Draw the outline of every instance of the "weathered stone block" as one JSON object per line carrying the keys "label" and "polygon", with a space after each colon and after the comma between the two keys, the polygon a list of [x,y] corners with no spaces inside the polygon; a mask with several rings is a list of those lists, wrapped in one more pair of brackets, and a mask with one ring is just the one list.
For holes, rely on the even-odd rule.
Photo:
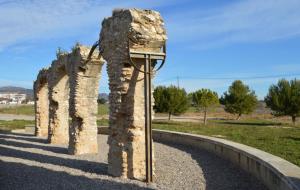
{"label": "weathered stone block", "polygon": [[47,137],[48,135],[49,112],[49,103],[48,82],[48,69],[44,68],[45,69],[40,70],[36,80],[34,83],[34,88],[33,86],[34,91],[35,105],[35,119],[36,123],[35,128],[35,135],[39,137]]}
{"label": "weathered stone block", "polygon": [[[109,98],[110,104],[109,133],[108,144],[110,145],[108,158],[109,168],[109,173],[115,176],[120,176],[128,178],[133,178],[143,180],[145,179],[145,135],[144,90],[144,74],[130,66],[128,54],[128,47],[134,50],[156,52],[160,51],[166,40],[166,34],[163,21],[159,13],[151,10],[140,10],[136,9],[124,10],[114,10],[112,17],[105,19],[102,23],[102,30],[100,34],[100,51],[104,58],[108,63],[109,86],[111,92]],[[143,70],[144,59],[134,60],[139,68]],[[134,43],[129,44],[129,39]]]}
{"label": "weathered stone block", "polygon": [[53,61],[49,70],[48,80],[49,80],[48,84],[49,90],[49,122],[48,141],[52,144],[68,144],[69,140],[69,108],[69,75],[68,77],[69,68],[68,61],[69,57],[67,53],[63,53],[58,56],[58,59]]}
{"label": "weathered stone block", "polygon": [[70,116],[72,120],[70,127],[69,135],[70,139],[69,144],[69,154],[76,154],[97,153],[98,149],[97,138],[97,122],[96,124],[97,116],[97,107],[98,89],[101,71],[102,66],[104,62],[102,59],[98,58],[98,51],[94,53],[90,60],[87,63],[87,57],[91,49],[83,46],[76,46],[73,51],[70,55],[70,63],[71,68],[70,77]]}

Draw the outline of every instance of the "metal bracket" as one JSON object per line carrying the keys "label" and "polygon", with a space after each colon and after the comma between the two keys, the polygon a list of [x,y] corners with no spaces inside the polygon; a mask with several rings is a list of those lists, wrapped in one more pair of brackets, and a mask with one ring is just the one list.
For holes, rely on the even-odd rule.
{"label": "metal bracket", "polygon": [[133,58],[143,59],[147,59],[147,56],[149,56],[150,62],[151,64],[151,60],[162,60],[162,62],[158,68],[151,73],[156,72],[162,68],[165,62],[166,56],[166,44],[165,42],[162,48],[162,52],[159,53],[149,52],[136,51],[130,50],[130,44],[134,43],[128,37],[128,53],[130,64],[137,70],[143,73],[146,72],[141,70],[137,67],[137,66],[132,59]]}
{"label": "metal bracket", "polygon": [[91,48],[87,58],[85,62],[86,65],[89,61],[90,61],[93,54],[96,48],[99,46],[100,42],[99,40],[95,42]]}
{"label": "metal bracket", "polygon": [[[158,68],[154,72],[159,71],[157,70],[161,69],[165,62],[166,56],[166,47],[165,43],[162,50],[163,51],[159,53],[149,52],[142,52],[130,50],[130,38],[128,38],[128,52],[130,64],[137,70],[140,72],[144,73],[144,83],[145,105],[145,137],[146,171],[146,182],[148,183],[153,182],[153,170],[152,165],[153,167],[152,156],[152,105],[151,101],[152,97],[151,90],[151,75],[153,72],[154,66],[151,65],[152,61],[154,61],[161,60],[162,62]],[[144,70],[141,70],[134,62],[132,58],[139,59],[144,59],[145,61],[144,66]]]}

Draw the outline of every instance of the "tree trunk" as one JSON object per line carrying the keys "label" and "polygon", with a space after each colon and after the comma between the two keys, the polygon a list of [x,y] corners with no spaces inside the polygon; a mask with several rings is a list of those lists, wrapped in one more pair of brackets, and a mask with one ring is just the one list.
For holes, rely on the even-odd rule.
{"label": "tree trunk", "polygon": [[237,116],[236,120],[240,120],[242,114],[238,114],[238,118]]}
{"label": "tree trunk", "polygon": [[204,113],[204,125],[208,124],[207,123],[207,110],[205,108]]}
{"label": "tree trunk", "polygon": [[292,120],[294,127],[296,124],[296,116],[292,116]]}
{"label": "tree trunk", "polygon": [[171,113],[169,113],[168,118],[169,122],[171,118]]}

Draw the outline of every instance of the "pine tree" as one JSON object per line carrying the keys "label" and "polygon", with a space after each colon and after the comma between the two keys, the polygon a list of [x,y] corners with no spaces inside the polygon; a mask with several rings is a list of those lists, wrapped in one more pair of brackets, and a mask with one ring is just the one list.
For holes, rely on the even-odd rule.
{"label": "pine tree", "polygon": [[195,107],[197,107],[198,110],[203,110],[204,114],[204,125],[208,124],[207,123],[207,113],[208,109],[219,104],[219,101],[217,93],[212,91],[208,89],[202,89],[192,93],[192,102]]}
{"label": "pine tree", "polygon": [[185,112],[188,108],[188,100],[186,91],[184,89],[178,88],[174,86],[165,87],[163,86],[159,86],[154,90],[154,94],[155,103],[154,108],[155,112],[168,113],[169,117],[168,117],[170,121],[171,115],[178,115]]}
{"label": "pine tree", "polygon": [[241,80],[237,80],[232,83],[228,90],[229,91],[224,93],[220,100],[221,104],[225,105],[225,111],[232,114],[236,114],[238,115],[237,120],[239,120],[242,115],[243,114],[247,114],[252,113],[255,109],[257,105],[257,98],[254,91],[250,91],[249,87],[248,86],[243,84]]}
{"label": "pine tree", "polygon": [[296,79],[290,81],[284,80],[286,79],[283,79],[279,80],[277,85],[272,85],[269,89],[268,95],[264,98],[268,108],[269,107],[273,111],[273,115],[278,116],[290,116],[294,125],[295,125],[296,121],[296,118],[300,116],[300,80],[296,80]]}

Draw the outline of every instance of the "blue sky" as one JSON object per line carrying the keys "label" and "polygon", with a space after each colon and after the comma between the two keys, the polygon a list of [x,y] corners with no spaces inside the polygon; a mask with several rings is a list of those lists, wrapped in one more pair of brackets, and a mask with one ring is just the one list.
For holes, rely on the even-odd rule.
{"label": "blue sky", "polygon": [[[265,96],[270,85],[276,83],[278,79],[284,77],[288,79],[300,78],[300,0],[213,0],[206,1],[190,0],[134,0],[130,1],[118,0],[103,1],[89,0],[0,0],[0,86],[15,85],[30,88],[40,68],[48,66],[55,57],[55,52],[58,47],[68,50],[77,42],[87,45],[93,44],[98,38],[103,18],[110,16],[113,8],[128,8],[132,7],[152,9],[159,11],[164,19],[168,35],[168,56],[165,67],[158,73],[154,81],[156,85],[164,85],[177,84],[177,77],[179,77],[179,84],[189,92],[201,88],[209,88],[218,92],[220,96],[235,79],[241,79],[255,91],[260,99]],[[109,92],[107,76],[104,67],[100,84],[100,92]]]}

